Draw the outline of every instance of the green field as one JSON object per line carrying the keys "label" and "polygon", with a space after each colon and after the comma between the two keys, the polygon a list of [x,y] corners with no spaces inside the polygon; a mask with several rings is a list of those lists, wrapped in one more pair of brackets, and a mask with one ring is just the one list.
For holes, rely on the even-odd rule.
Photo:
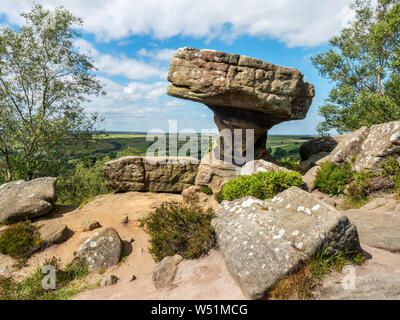
{"label": "green field", "polygon": [[[107,134],[100,134],[95,137],[96,142],[95,145],[88,150],[86,149],[72,155],[70,159],[80,159],[84,158],[98,159],[108,155],[112,158],[123,155],[144,155],[148,149],[157,139],[146,141],[146,133],[109,133]],[[299,160],[299,149],[301,144],[316,137],[310,136],[290,136],[272,135],[268,137],[267,146],[269,153],[273,155],[276,159],[290,158],[294,160]],[[171,138],[176,140],[176,135],[170,135],[172,136],[167,136],[166,143],[167,154],[170,148],[169,143],[169,139]],[[181,146],[189,141],[189,137],[186,141],[178,141],[178,151]],[[216,136],[209,135],[209,141],[215,140]],[[198,158],[201,158],[200,146],[198,146]]]}

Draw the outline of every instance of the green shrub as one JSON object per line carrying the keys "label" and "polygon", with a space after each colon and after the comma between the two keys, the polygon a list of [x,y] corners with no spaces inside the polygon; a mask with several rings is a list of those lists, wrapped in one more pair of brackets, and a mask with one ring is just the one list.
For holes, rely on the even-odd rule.
{"label": "green shrub", "polygon": [[248,196],[252,196],[262,200],[272,198],[277,194],[293,186],[301,187],[304,184],[301,175],[297,172],[287,172],[279,171],[277,172],[263,172],[255,174],[251,176],[242,176],[239,178],[230,181],[225,184],[222,191],[223,198],[227,200],[234,200]]}
{"label": "green shrub", "polygon": [[34,226],[28,221],[24,222],[20,222],[10,226],[4,231],[0,235],[0,253],[3,254],[8,255],[18,260],[22,261],[28,258],[33,252],[39,248],[41,243],[40,236],[35,226]]}
{"label": "green shrub", "polygon": [[221,203],[224,199],[222,191],[220,191],[214,194],[214,199],[219,203]]}
{"label": "green shrub", "polygon": [[104,163],[110,160],[108,156],[103,159],[95,161],[93,164],[82,161],[79,161],[74,168],[69,170],[62,175],[58,177],[57,186],[58,204],[74,205],[83,205],[98,195],[105,194],[110,192],[106,185],[106,182],[103,173],[103,169]]}
{"label": "green shrub", "polygon": [[10,277],[0,277],[0,300],[62,300],[71,298],[78,293],[81,289],[77,288],[73,286],[73,281],[84,278],[89,272],[87,267],[79,259],[75,259],[63,268],[61,268],[60,263],[55,257],[45,262],[44,265],[52,265],[56,270],[56,290],[44,289],[42,285],[42,281],[45,275],[42,271],[43,270],[40,266],[32,272],[27,278],[20,282],[17,281]]}
{"label": "green shrub", "polygon": [[353,173],[350,167],[346,164],[342,167],[337,167],[334,163],[330,162],[326,162],[321,165],[321,168],[317,171],[316,176],[314,183],[315,187],[324,193],[331,195],[337,195],[342,194],[345,189],[347,185],[352,179]]}
{"label": "green shrub", "polygon": [[296,170],[300,163],[300,160],[296,161],[289,157],[288,158],[279,160],[277,161],[279,165],[286,168],[290,170]]}
{"label": "green shrub", "polygon": [[386,161],[381,163],[381,174],[384,176],[388,176],[392,177],[394,184],[394,190],[397,194],[399,199],[400,199],[400,161],[396,159],[392,158],[390,158]]}
{"label": "green shrub", "polygon": [[368,200],[369,192],[369,182],[373,174],[370,170],[362,169],[358,172],[353,172],[353,178],[352,182],[348,186],[348,194],[345,200],[345,206],[351,208],[360,207],[365,204]]}
{"label": "green shrub", "polygon": [[205,211],[201,208],[193,205],[189,206],[179,203],[166,203],[156,210],[143,220],[142,224],[146,225],[147,230],[151,237],[151,246],[150,251],[158,262],[167,256],[171,256],[178,254],[187,259],[197,258],[206,253],[215,245],[215,235],[213,227],[211,225],[211,220],[214,215],[212,210]]}

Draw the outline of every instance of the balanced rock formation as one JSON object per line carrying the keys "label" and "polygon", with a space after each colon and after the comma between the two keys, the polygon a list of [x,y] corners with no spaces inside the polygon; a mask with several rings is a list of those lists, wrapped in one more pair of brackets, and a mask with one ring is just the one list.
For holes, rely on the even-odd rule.
{"label": "balanced rock formation", "polygon": [[[315,93],[313,85],[303,81],[303,75],[299,70],[279,66],[263,61],[248,57],[211,50],[200,50],[192,48],[181,48],[174,55],[170,63],[168,79],[172,84],[168,88],[167,95],[203,103],[209,107],[214,113],[214,120],[223,138],[220,142],[220,154],[223,155],[225,146],[231,157],[234,149],[242,156],[246,156],[246,129],[254,129],[254,159],[268,159],[266,148],[267,132],[271,127],[284,121],[299,119],[303,119],[306,115]],[[233,129],[238,129],[242,133],[241,146],[235,145],[232,139],[233,135]],[[235,163],[241,162],[237,156],[233,155]],[[223,130],[229,128],[229,132]]]}
{"label": "balanced rock formation", "polygon": [[247,197],[233,201],[223,201],[218,208],[212,223],[215,227],[218,243],[229,271],[236,280],[245,294],[252,299],[260,299],[264,297],[275,283],[297,268],[320,249],[326,256],[345,250],[361,252],[357,229],[345,216],[340,214],[335,208],[320,200],[315,196],[296,187],[292,187],[277,195],[274,199],[264,201],[251,197]]}
{"label": "balanced rock formation", "polygon": [[363,169],[379,170],[381,162],[386,160],[391,157],[400,160],[400,121],[396,121],[382,124],[374,125],[369,128],[367,127],[363,127],[345,136],[328,156],[318,161],[317,165],[328,160],[338,165],[345,163],[350,163],[354,161],[353,168],[357,171]]}
{"label": "balanced rock formation", "polygon": [[24,180],[13,181],[0,186],[0,222],[8,221],[11,222],[15,222],[33,218],[45,215],[51,211],[56,200],[56,193],[55,189],[57,178],[39,178],[29,181],[22,181]]}
{"label": "balanced rock formation", "polygon": [[195,184],[195,180],[198,172],[199,160],[188,157],[150,157],[128,156],[106,162],[104,166],[104,173],[108,187],[119,192],[132,191],[144,191],[173,192],[180,193],[186,188]]}

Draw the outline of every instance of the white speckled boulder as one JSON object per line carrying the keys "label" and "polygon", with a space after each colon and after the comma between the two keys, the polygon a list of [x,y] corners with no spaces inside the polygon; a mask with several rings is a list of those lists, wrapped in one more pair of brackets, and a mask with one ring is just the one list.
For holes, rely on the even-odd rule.
{"label": "white speckled boulder", "polygon": [[361,251],[356,226],[350,222],[346,216],[342,215],[333,207],[320,200],[313,195],[296,187],[292,187],[278,195],[274,199],[263,201],[251,197],[247,197],[234,201],[225,201],[221,203],[212,222],[215,227],[218,243],[228,268],[233,278],[237,280],[243,292],[251,299],[260,299],[265,297],[274,284],[296,268],[323,247],[325,255],[330,255],[342,250]]}
{"label": "white speckled boulder", "polygon": [[18,180],[10,182],[1,186],[0,187],[0,222],[6,221],[13,222],[29,219],[45,215],[51,211],[56,200],[56,193],[55,189],[57,178],[39,178],[29,181]]}
{"label": "white speckled boulder", "polygon": [[356,159],[353,168],[358,171],[363,168],[368,169],[375,170],[379,169],[380,162],[384,161],[390,157],[400,159],[400,121],[385,123],[371,126],[371,128],[363,127],[344,137],[330,154],[330,155],[318,161],[317,164],[329,161],[339,165],[345,162],[350,163],[353,155]]}
{"label": "white speckled boulder", "polygon": [[81,245],[78,251],[78,256],[85,262],[88,267],[90,271],[95,271],[103,268],[105,269],[118,264],[121,255],[122,245],[121,239],[115,229],[109,227],[107,228],[103,228],[97,231]]}

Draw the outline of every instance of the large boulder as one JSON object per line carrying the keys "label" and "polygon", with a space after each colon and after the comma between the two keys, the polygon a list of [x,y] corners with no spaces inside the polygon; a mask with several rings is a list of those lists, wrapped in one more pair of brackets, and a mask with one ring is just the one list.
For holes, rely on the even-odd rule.
{"label": "large boulder", "polygon": [[67,240],[68,236],[68,229],[65,224],[58,220],[50,220],[46,221],[39,221],[34,224],[38,229],[38,230],[42,244],[47,247],[57,243],[61,243]]}
{"label": "large boulder", "polygon": [[98,230],[81,245],[78,251],[78,255],[85,263],[88,267],[90,271],[95,271],[101,269],[105,269],[115,265],[119,262],[121,256],[122,248],[122,242],[116,230],[110,227],[106,227]]}
{"label": "large boulder", "polygon": [[292,171],[288,169],[280,166],[271,162],[268,162],[264,160],[256,160],[248,162],[242,167],[241,168],[241,175],[252,175],[257,173],[266,172],[276,172],[281,171],[285,172],[289,172]]}
{"label": "large boulder", "polygon": [[30,219],[45,215],[52,210],[56,199],[56,193],[55,189],[57,178],[39,178],[29,181],[18,180],[10,182],[1,186],[0,187],[0,222],[8,221],[13,222],[21,221],[26,219]]}
{"label": "large boulder", "polygon": [[339,143],[329,156],[319,160],[317,164],[327,161],[331,161],[338,165],[345,163],[350,163],[354,162],[353,167],[356,171],[363,169],[370,169],[374,171],[380,169],[380,163],[391,157],[393,158],[400,159],[400,122],[398,121],[375,125],[374,125],[369,128],[363,127],[347,135]]}
{"label": "large boulder", "polygon": [[218,243],[228,268],[233,278],[237,280],[243,292],[252,299],[264,298],[275,283],[297,268],[319,250],[323,250],[324,255],[331,255],[343,250],[361,251],[356,226],[350,222],[346,216],[342,215],[333,207],[311,194],[296,187],[291,187],[271,200],[262,201],[251,197],[247,197],[234,201],[225,201],[221,203],[212,222],[215,227]]}
{"label": "large boulder", "polygon": [[104,173],[108,187],[119,192],[132,191],[146,191],[169,192],[180,193],[186,188],[195,184],[196,175],[198,171],[199,161],[196,159],[188,157],[177,157],[173,158],[159,157],[152,157],[128,156],[107,162],[104,166]]}
{"label": "large boulder", "polygon": [[[211,50],[200,50],[192,48],[181,48],[174,55],[170,63],[168,79],[172,84],[168,88],[167,95],[203,103],[214,112],[214,120],[223,138],[220,142],[221,156],[225,147],[229,150],[225,156],[233,157],[234,163],[238,164],[242,161],[237,159],[246,154],[246,129],[254,129],[254,159],[269,159],[266,148],[267,132],[271,127],[284,121],[299,119],[303,119],[306,115],[315,93],[313,85],[303,81],[303,74],[296,69],[279,66],[263,61],[248,57]],[[242,133],[241,145],[235,145],[232,141],[234,128]],[[233,155],[233,149],[241,155]]]}

